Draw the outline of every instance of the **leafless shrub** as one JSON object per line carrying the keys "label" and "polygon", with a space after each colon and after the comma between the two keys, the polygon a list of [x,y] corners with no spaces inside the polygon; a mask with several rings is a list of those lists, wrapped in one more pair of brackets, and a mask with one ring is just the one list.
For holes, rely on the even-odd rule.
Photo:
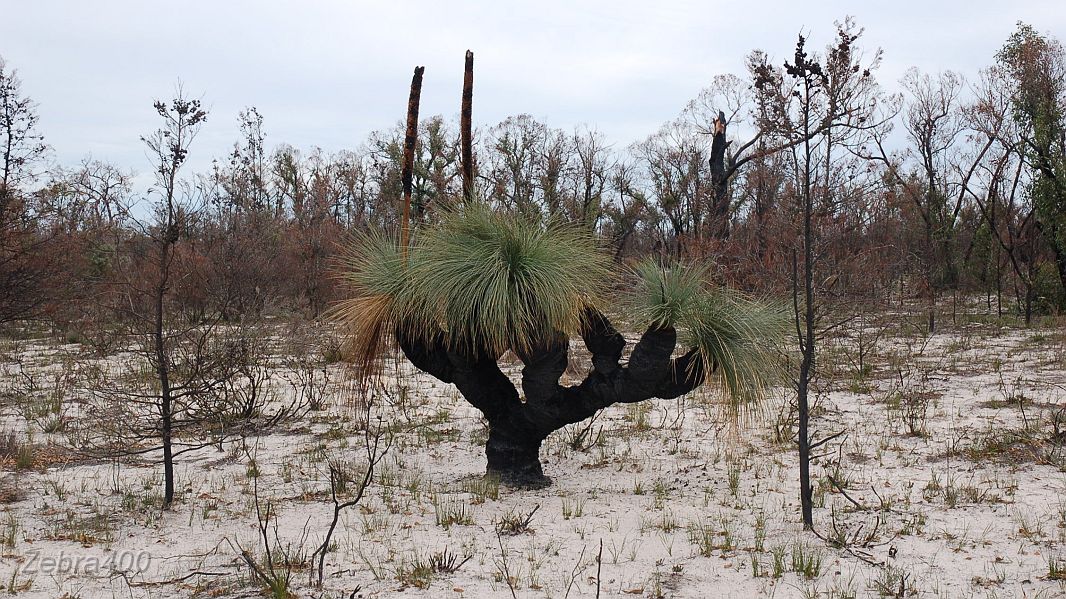
{"label": "leafless shrub", "polygon": [[310,566],[314,556],[306,554],[306,547],[309,528],[305,523],[299,538],[294,541],[283,541],[279,535],[277,515],[273,502],[263,502],[259,496],[258,477],[253,477],[253,499],[255,504],[260,555],[245,547],[238,540],[227,537],[226,541],[247,566],[256,580],[266,587],[272,597],[283,599],[291,596],[290,585],[294,571]]}
{"label": "leafless shrub", "polygon": [[169,366],[167,383],[170,420],[165,443],[161,434],[160,411],[163,394],[159,381],[158,358],[147,343],[136,344],[134,351],[120,359],[86,364],[82,411],[68,434],[72,444],[87,454],[100,457],[133,457],[163,452],[165,461],[169,455],[165,445],[170,444],[169,459],[211,445],[221,447],[226,440],[266,430],[303,414],[306,405],[300,396],[285,402],[273,402],[270,367],[260,328],[244,326],[224,327],[212,322],[170,332],[164,355]]}
{"label": "leafless shrub", "polygon": [[926,432],[930,408],[934,406],[941,393],[933,381],[934,368],[912,363],[908,369],[902,366],[896,368],[897,377],[894,388],[889,392],[885,400],[890,413],[897,417],[911,436],[924,436]]}
{"label": "leafless shrub", "polygon": [[[360,503],[374,479],[375,468],[385,456],[391,446],[392,438],[387,427],[383,424],[380,415],[376,414],[374,396],[371,392],[362,403],[361,416],[364,435],[364,451],[365,461],[361,466],[361,477],[357,481],[353,481],[348,468],[339,468],[333,460],[328,463],[331,502],[333,503],[333,513],[332,518],[321,543],[311,555],[312,566],[311,577],[314,582],[314,560],[317,555],[317,586],[321,587],[323,583],[326,554],[329,552],[333,534],[338,524],[340,516],[343,511]],[[354,488],[347,488],[352,482],[356,482]]]}
{"label": "leafless shrub", "polygon": [[335,336],[325,335],[326,341],[324,345],[318,337],[321,327],[307,326],[307,323],[300,323],[304,325],[289,331],[287,354],[283,361],[285,369],[281,376],[287,381],[299,403],[307,405],[310,410],[315,411],[323,409],[331,393],[337,389],[338,383],[328,366],[340,359],[332,353],[340,351]]}

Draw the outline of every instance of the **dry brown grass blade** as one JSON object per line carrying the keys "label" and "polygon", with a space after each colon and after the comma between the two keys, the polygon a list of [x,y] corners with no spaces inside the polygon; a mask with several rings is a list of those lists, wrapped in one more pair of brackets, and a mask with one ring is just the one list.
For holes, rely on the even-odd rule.
{"label": "dry brown grass blade", "polygon": [[357,381],[364,387],[381,373],[383,365],[382,354],[388,350],[388,341],[391,325],[391,298],[384,295],[373,295],[352,298],[339,302],[331,312],[330,316],[338,321],[348,334],[344,349],[345,356],[354,364]]}

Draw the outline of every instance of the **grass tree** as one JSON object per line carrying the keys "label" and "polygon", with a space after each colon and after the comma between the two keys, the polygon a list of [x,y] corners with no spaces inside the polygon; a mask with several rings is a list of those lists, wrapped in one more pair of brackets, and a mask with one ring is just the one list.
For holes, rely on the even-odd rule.
{"label": "grass tree", "polygon": [[[388,235],[371,231],[356,240],[347,257],[344,274],[354,293],[334,311],[351,335],[353,357],[370,377],[379,372],[380,356],[394,341],[416,367],[457,388],[466,400],[485,415],[489,429],[486,451],[489,472],[512,484],[537,486],[547,484],[539,458],[540,445],[555,429],[584,420],[609,405],[679,397],[706,383],[721,385],[732,409],[739,411],[761,399],[774,374],[773,344],[785,321],[778,307],[708,286],[706,269],[645,262],[628,272],[619,272],[592,236],[569,226],[539,222],[472,203],[442,215],[439,223],[421,230],[405,261],[401,247]],[[582,383],[568,386],[559,382],[568,364],[571,336],[580,336],[592,357],[592,366]],[[520,390],[501,369],[497,361],[509,350],[523,363]],[[610,319],[643,332],[624,363],[626,340]]]}

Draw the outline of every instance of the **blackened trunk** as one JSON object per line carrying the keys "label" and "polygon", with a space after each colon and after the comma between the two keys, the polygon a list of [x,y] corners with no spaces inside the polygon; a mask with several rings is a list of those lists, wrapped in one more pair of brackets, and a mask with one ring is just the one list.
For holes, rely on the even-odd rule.
{"label": "blackened trunk", "polygon": [[[810,122],[810,106],[809,101],[804,106],[804,117],[805,135],[804,150],[805,154],[803,188],[803,233],[804,271],[803,278],[804,302],[802,318],[798,306],[794,304],[797,319],[802,319],[803,331],[799,338],[802,354],[797,392],[798,418],[801,519],[806,530],[813,529],[813,496],[810,478],[809,390],[815,363],[815,350],[816,346],[814,296],[814,245],[812,183],[812,156],[810,131],[806,128]],[[808,81],[805,96],[809,100],[811,93]],[[794,258],[793,275],[794,286],[797,277]]]}
{"label": "blackened trunk", "polygon": [[461,139],[461,158],[463,193],[464,201],[472,201],[474,193],[474,170],[472,148],[472,104],[473,82],[473,53],[468,50],[465,57],[464,82],[461,105],[460,127]]}
{"label": "blackened trunk", "polygon": [[447,383],[453,383],[467,401],[484,414],[489,426],[489,437],[486,443],[487,473],[498,477],[505,483],[517,486],[543,487],[550,482],[544,475],[539,459],[539,448],[546,435],[527,418],[528,410],[511,381],[499,368],[495,356],[485,352],[466,352],[448,347],[442,333],[429,337],[411,334],[401,329],[396,331],[396,337],[404,354],[416,367]]}
{"label": "blackened trunk", "polygon": [[925,245],[926,245],[924,269],[928,296],[927,321],[928,334],[932,336],[935,332],[936,320],[935,316],[937,281],[935,280],[934,261],[934,247],[932,223],[932,215],[927,215],[925,219]]}
{"label": "blackened trunk", "polygon": [[1058,305],[1060,309],[1066,309],[1066,249],[1061,248],[1059,243],[1052,243],[1053,253],[1061,285],[1062,290],[1058,300]]}
{"label": "blackened trunk", "polygon": [[727,123],[723,112],[719,112],[718,118],[715,119],[709,164],[711,173],[712,205],[710,210],[711,234],[715,239],[726,239],[729,235],[729,211],[730,199],[728,193],[729,174],[727,170],[726,157],[726,149],[729,144],[726,138]]}
{"label": "blackened trunk", "polygon": [[162,436],[163,461],[164,469],[164,491],[163,508],[169,508],[175,497],[175,478],[172,442],[172,408],[169,394],[162,399]]}
{"label": "blackened trunk", "polygon": [[407,114],[401,178],[404,203],[402,212],[401,233],[401,246],[406,260],[409,236],[410,207],[411,203],[414,153],[417,138],[418,118],[420,96],[424,67],[420,66],[415,68],[411,84]]}
{"label": "blackened trunk", "polygon": [[1024,315],[1025,325],[1027,328],[1031,326],[1032,322],[1034,291],[1034,270],[1033,263],[1031,260],[1027,265],[1028,275],[1024,281],[1025,293]]}
{"label": "blackened trunk", "polygon": [[467,401],[482,412],[488,421],[489,435],[486,445],[487,473],[512,486],[539,488],[550,484],[550,480],[545,477],[539,459],[539,451],[542,441],[551,431],[546,431],[529,418],[530,407],[521,401],[518,392],[510,380],[499,368],[495,357],[487,355],[472,359],[455,352],[450,352],[453,382]]}
{"label": "blackened trunk", "polygon": [[490,423],[488,440],[486,444],[487,474],[499,477],[501,481],[513,486],[536,488],[547,486],[551,481],[544,474],[539,455],[542,439],[539,434],[532,431],[505,425],[494,426]]}
{"label": "blackened trunk", "polygon": [[169,228],[161,242],[159,283],[155,290],[154,305],[154,320],[152,333],[158,380],[160,385],[160,422],[164,472],[164,491],[163,508],[169,508],[173,501],[175,492],[175,481],[172,444],[172,402],[168,358],[165,346],[164,317],[164,301],[168,286],[171,238]]}
{"label": "blackened trunk", "polygon": [[811,363],[805,351],[801,366],[798,394],[798,438],[800,486],[801,518],[804,528],[809,530],[813,528],[813,496],[810,478],[810,444],[809,421],[809,389],[808,382],[810,378]]}
{"label": "blackened trunk", "polygon": [[403,352],[416,367],[447,383],[454,383],[465,399],[484,414],[489,426],[489,436],[486,444],[487,472],[514,486],[541,487],[550,483],[540,462],[539,451],[543,440],[555,430],[590,417],[598,411],[615,403],[633,403],[653,398],[673,399],[689,392],[703,382],[705,369],[697,351],[693,350],[676,359],[671,357],[676,345],[676,331],[670,327],[654,328],[646,332],[634,348],[626,367],[618,364],[626,341],[602,314],[590,308],[585,315],[582,336],[592,356],[593,368],[580,386],[561,386],[559,381],[568,363],[569,338],[559,332],[548,336],[535,347],[514,350],[524,364],[522,375],[523,401],[508,377],[498,368],[496,356],[483,350],[465,351],[449,345],[441,332],[430,336],[397,329],[396,337]]}

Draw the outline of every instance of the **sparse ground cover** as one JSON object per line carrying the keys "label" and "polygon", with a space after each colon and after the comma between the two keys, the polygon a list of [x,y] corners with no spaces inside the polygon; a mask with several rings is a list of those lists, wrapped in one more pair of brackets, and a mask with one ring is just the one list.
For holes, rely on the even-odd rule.
{"label": "sparse ground cover", "polygon": [[[294,394],[312,394],[317,400],[268,428],[249,425],[234,435],[203,428],[205,446],[177,457],[177,500],[170,511],[161,510],[161,469],[150,454],[118,460],[80,452],[79,423],[89,418],[84,374],[93,364],[120,363],[122,356],[39,334],[3,339],[3,420],[0,426],[0,575],[3,592],[28,597],[361,597],[759,597],[1060,597],[1066,591],[1066,332],[1053,319],[1029,329],[988,316],[961,317],[932,337],[908,325],[920,316],[884,313],[852,320],[830,339],[822,356],[813,410],[816,536],[800,527],[791,392],[779,388],[763,417],[735,428],[723,419],[711,392],[606,409],[592,420],[560,430],[547,440],[541,456],[554,485],[538,490],[513,489],[483,477],[486,425],[454,390],[400,362],[386,364],[387,385],[364,392],[350,384],[327,333],[299,361],[280,324],[269,350],[268,403],[291,406]],[[378,441],[378,461],[362,498],[340,514],[325,557],[321,590],[313,566],[338,502],[355,499],[366,471],[368,428]],[[578,380],[587,367],[576,350],[570,369]],[[504,358],[508,372],[516,376],[521,364]]]}

